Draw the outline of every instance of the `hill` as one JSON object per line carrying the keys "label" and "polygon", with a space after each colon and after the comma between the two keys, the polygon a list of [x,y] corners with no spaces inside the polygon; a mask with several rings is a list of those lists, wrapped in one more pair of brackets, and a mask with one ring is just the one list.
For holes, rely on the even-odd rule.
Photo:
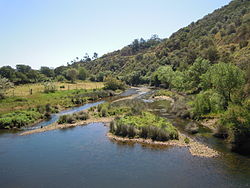
{"label": "hill", "polygon": [[149,83],[151,75],[160,65],[172,65],[174,70],[185,70],[188,66],[192,65],[197,57],[202,57],[209,60],[213,63],[221,62],[230,62],[238,66],[243,69],[245,69],[250,59],[250,48],[249,44],[250,34],[250,0],[234,0],[227,5],[217,10],[194,23],[187,26],[172,34],[169,38],[161,40],[157,36],[153,36],[150,40],[138,39],[134,40],[133,43],[121,49],[111,53],[106,54],[96,60],[83,62],[74,63],[72,66],[79,64],[95,75],[100,74],[107,74],[111,72],[129,84],[138,84]]}

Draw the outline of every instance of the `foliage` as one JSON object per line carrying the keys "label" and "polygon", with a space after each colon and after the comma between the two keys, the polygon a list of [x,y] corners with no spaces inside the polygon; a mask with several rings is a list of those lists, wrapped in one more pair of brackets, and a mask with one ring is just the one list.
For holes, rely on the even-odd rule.
{"label": "foliage", "polygon": [[47,82],[43,83],[44,87],[44,93],[54,93],[57,89],[57,88],[54,82]]}
{"label": "foliage", "polygon": [[8,79],[0,77],[0,99],[3,99],[5,96],[6,90],[12,87],[13,87],[13,83],[11,83]]}
{"label": "foliage", "polygon": [[64,123],[72,124],[76,122],[78,120],[85,120],[89,119],[89,116],[87,112],[81,111],[82,112],[75,113],[71,115],[63,115],[59,117],[58,124],[66,124]]}
{"label": "foliage", "polygon": [[250,139],[250,119],[249,102],[246,101],[244,105],[242,106],[237,105],[233,105],[229,106],[228,110],[222,115],[220,122],[220,130],[227,130],[222,134],[227,134],[230,142],[236,144],[236,147],[239,146],[246,141]]}
{"label": "foliage", "polygon": [[159,67],[156,72],[154,76],[157,76],[157,79],[163,84],[164,84],[165,87],[171,89],[173,84],[173,81],[175,74],[171,66],[161,66],[163,67]]}
{"label": "foliage", "polygon": [[43,66],[40,68],[40,72],[46,76],[49,77],[54,77],[55,75],[54,70],[48,67]]}
{"label": "foliage", "polygon": [[115,90],[113,91],[120,89],[120,90],[124,90],[125,88],[125,83],[124,83],[121,81],[117,79],[110,76],[105,79],[105,83],[104,86],[105,84],[105,89],[110,90]]}
{"label": "foliage", "polygon": [[72,69],[68,69],[66,75],[69,80],[71,80],[72,84],[73,83],[76,81],[78,74],[78,73],[77,69],[71,68]]}
{"label": "foliage", "polygon": [[206,90],[208,91],[204,91],[196,95],[196,96],[192,104],[194,114],[198,119],[201,115],[211,113],[216,113],[223,112],[226,106],[226,104],[225,100],[222,95],[213,90]]}
{"label": "foliage", "polygon": [[42,114],[36,111],[32,111],[28,110],[27,111],[23,110],[24,111],[19,111],[13,112],[6,114],[0,116],[0,128],[8,128],[8,129],[16,127],[17,128],[18,128],[29,125],[32,123],[33,123],[41,118],[42,118]]}
{"label": "foliage", "polygon": [[144,112],[140,115],[128,115],[119,119],[117,119],[111,124],[110,128],[110,132],[111,132],[116,135],[126,137],[136,137],[149,138],[153,140],[164,141],[166,141],[170,139],[178,139],[178,133],[176,129],[172,125],[172,124],[164,119],[154,115],[148,112]]}
{"label": "foliage", "polygon": [[87,70],[83,67],[82,66],[79,70],[78,78],[81,80],[86,80],[88,75]]}
{"label": "foliage", "polygon": [[205,74],[201,76],[202,80],[201,84],[205,90],[206,89],[212,88],[214,89],[225,98],[226,101],[231,101],[231,94],[241,88],[245,82],[244,75],[243,71],[234,65],[230,64],[223,63],[219,63],[214,65],[205,73]]}
{"label": "foliage", "polygon": [[200,77],[207,72],[210,66],[210,61],[204,59],[199,57],[199,58],[196,59],[192,66],[190,66],[187,72],[188,76],[188,79],[189,85],[191,88],[195,88],[195,90],[196,90],[200,89],[198,88],[201,81],[201,79]]}

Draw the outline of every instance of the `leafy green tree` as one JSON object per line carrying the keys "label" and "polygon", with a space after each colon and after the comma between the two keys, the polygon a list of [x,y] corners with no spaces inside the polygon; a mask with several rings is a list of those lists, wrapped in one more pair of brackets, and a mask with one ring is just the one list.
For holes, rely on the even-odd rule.
{"label": "leafy green tree", "polygon": [[0,77],[0,99],[4,98],[7,90],[12,87],[13,87],[13,83],[12,83],[6,78]]}
{"label": "leafy green tree", "polygon": [[24,74],[28,73],[31,69],[31,67],[27,65],[18,64],[20,65],[16,65],[16,69],[19,73],[20,72]]}
{"label": "leafy green tree", "polygon": [[70,69],[68,69],[67,72],[67,77],[73,84],[76,80],[78,75],[78,71],[76,69],[72,68]]}
{"label": "leafy green tree", "polygon": [[54,79],[59,82],[64,82],[66,80],[64,76],[63,75],[59,75]]}
{"label": "leafy green tree", "polygon": [[44,66],[43,65],[40,69],[40,72],[48,77],[54,77],[55,75],[54,70],[48,67]]}
{"label": "leafy green tree", "polygon": [[99,82],[103,82],[105,77],[105,73],[103,72],[99,72],[96,78],[96,81]]}
{"label": "leafy green tree", "polygon": [[171,66],[161,66],[163,67],[159,67],[156,72],[157,77],[161,83],[165,85],[165,87],[171,89],[172,87],[172,82],[174,78],[175,74]]}
{"label": "leafy green tree", "polygon": [[14,69],[10,66],[4,66],[0,68],[0,76],[4,77],[8,79],[13,82],[14,81],[16,77],[15,73],[15,69]]}
{"label": "leafy green tree", "polygon": [[83,67],[82,66],[79,70],[78,78],[81,80],[86,80],[87,78],[88,73],[86,69]]}
{"label": "leafy green tree", "polygon": [[191,88],[194,88],[195,90],[199,89],[199,85],[201,81],[201,75],[202,75],[207,72],[210,66],[210,61],[204,59],[199,57],[200,58],[197,58],[193,64],[188,70],[188,80]]}
{"label": "leafy green tree", "polygon": [[244,74],[243,71],[236,66],[231,64],[222,63],[218,63],[209,68],[209,69],[206,73],[201,76],[202,80],[201,84],[205,90],[206,89],[210,88],[214,89],[225,98],[226,101],[231,101],[231,94],[241,88],[245,82]]}
{"label": "leafy green tree", "polygon": [[210,113],[215,113],[222,112],[225,108],[225,101],[224,97],[215,91],[213,90],[206,90],[208,91],[204,91],[196,95],[196,96],[193,102],[193,110],[194,114],[198,119],[201,115],[205,114]]}

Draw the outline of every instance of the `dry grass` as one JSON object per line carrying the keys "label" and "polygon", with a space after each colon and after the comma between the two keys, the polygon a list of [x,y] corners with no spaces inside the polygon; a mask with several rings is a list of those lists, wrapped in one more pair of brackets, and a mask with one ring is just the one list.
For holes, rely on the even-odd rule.
{"label": "dry grass", "polygon": [[[44,86],[40,83],[36,84],[28,84],[17,86],[16,87],[11,89],[8,91],[7,92],[7,96],[20,96],[20,97],[24,96],[28,96],[30,95],[30,91],[32,88],[32,93],[34,94],[43,92],[44,90]],[[104,83],[102,82],[94,82],[84,81],[80,81],[75,84],[67,83],[56,82],[55,85],[56,83],[57,90],[65,90],[82,89],[96,89],[104,87]],[[64,88],[60,88],[60,86],[64,86]]]}

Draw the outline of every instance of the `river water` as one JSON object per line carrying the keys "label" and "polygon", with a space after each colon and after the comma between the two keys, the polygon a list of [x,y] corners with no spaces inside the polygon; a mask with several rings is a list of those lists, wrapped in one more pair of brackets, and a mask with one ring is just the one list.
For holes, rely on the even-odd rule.
{"label": "river water", "polygon": [[0,135],[0,187],[18,187],[22,188],[45,187],[98,187],[183,187],[250,187],[250,159],[230,152],[223,148],[220,140],[203,136],[201,140],[221,152],[221,157],[212,159],[208,158],[193,157],[186,148],[171,147],[163,148],[144,146],[137,144],[127,144],[114,142],[108,139],[106,135],[108,128],[101,123],[94,123],[88,125],[24,136],[20,136],[16,133],[7,132],[2,131]]}

